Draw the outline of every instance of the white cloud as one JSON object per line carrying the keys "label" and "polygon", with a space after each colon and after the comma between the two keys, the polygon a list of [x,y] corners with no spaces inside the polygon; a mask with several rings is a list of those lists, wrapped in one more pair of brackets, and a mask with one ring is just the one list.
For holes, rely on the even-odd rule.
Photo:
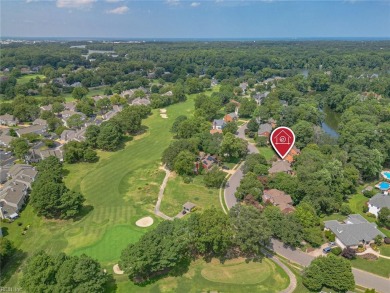
{"label": "white cloud", "polygon": [[166,0],[166,2],[167,4],[172,6],[176,6],[180,4],[180,0]]}
{"label": "white cloud", "polygon": [[126,6],[121,6],[119,7],[118,7],[114,9],[106,11],[106,13],[113,14],[124,14],[130,9]]}
{"label": "white cloud", "polygon": [[192,2],[190,6],[192,7],[196,7],[200,6],[201,3],[199,2]]}
{"label": "white cloud", "polygon": [[94,2],[96,2],[96,0],[57,0],[57,7],[62,8],[87,8],[91,7]]}
{"label": "white cloud", "polygon": [[125,0],[105,0],[106,2],[111,3],[123,2]]}

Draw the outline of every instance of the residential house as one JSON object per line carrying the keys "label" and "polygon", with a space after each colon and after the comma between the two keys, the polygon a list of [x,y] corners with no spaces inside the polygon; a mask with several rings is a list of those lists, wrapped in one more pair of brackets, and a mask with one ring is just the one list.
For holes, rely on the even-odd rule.
{"label": "residential house", "polygon": [[243,93],[244,94],[245,94],[248,86],[248,83],[246,82],[242,82],[244,83],[240,83],[239,87],[242,89]]}
{"label": "residential house", "polygon": [[377,218],[379,212],[382,208],[386,207],[390,209],[390,196],[382,193],[378,193],[369,200],[368,203],[369,213],[374,214]]}
{"label": "residential house", "polygon": [[60,111],[61,118],[63,119],[61,119],[64,124],[64,126],[68,127],[68,126],[67,122],[70,117],[76,114],[81,116],[81,120],[85,122],[86,118],[87,118],[86,115],[80,112],[71,111],[69,110],[65,110],[61,112]]}
{"label": "residential house", "polygon": [[100,100],[104,99],[106,97],[99,95],[95,96],[93,96],[92,99],[94,100],[95,104]]}
{"label": "residential house", "polygon": [[274,128],[276,127],[276,120],[272,118],[269,118],[268,121],[268,123],[270,123],[273,129]]}
{"label": "residential house", "polygon": [[238,114],[235,112],[231,113],[225,115],[223,120],[227,123],[230,122],[236,121],[238,118]]}
{"label": "residential house", "polygon": [[287,161],[286,161],[279,160],[272,163],[272,167],[268,170],[269,174],[273,174],[283,172],[289,174],[293,173],[292,172],[291,164]]}
{"label": "residential house", "polygon": [[211,87],[213,87],[217,85],[218,85],[218,80],[213,77],[211,80]]}
{"label": "residential house", "polygon": [[79,130],[64,130],[61,134],[60,139],[65,142],[73,141],[77,141],[81,142],[85,140],[85,136],[86,128],[84,127]]}
{"label": "residential house", "polygon": [[35,125],[47,126],[48,125],[46,120],[41,119],[37,118],[39,119],[34,120],[32,124]]}
{"label": "residential house", "polygon": [[360,244],[367,244],[372,243],[375,237],[379,235],[386,237],[383,233],[377,229],[377,226],[373,223],[368,222],[365,218],[358,214],[352,214],[342,223],[336,220],[325,221],[325,230],[329,230],[333,232],[336,238],[335,240],[336,244],[342,248],[349,247],[356,248]]}
{"label": "residential house", "polygon": [[72,102],[66,102],[68,103],[64,103],[64,110],[72,111],[75,112],[76,110],[76,103]]}
{"label": "residential house", "polygon": [[[205,154],[204,152],[200,152],[199,157],[199,161],[202,165],[203,169],[208,170],[210,170],[214,165],[218,163],[217,159],[213,156],[209,154]],[[197,166],[197,171],[199,167],[200,166]]]}
{"label": "residential house", "polygon": [[8,135],[2,134],[0,137],[0,146],[7,147],[9,147],[11,142],[14,137]]}
{"label": "residential house", "polygon": [[14,126],[18,124],[19,122],[17,118],[16,119],[13,115],[7,114],[3,114],[5,115],[0,115],[0,125]]}
{"label": "residential house", "polygon": [[262,123],[264,124],[260,124],[259,127],[258,132],[258,136],[260,136],[269,137],[271,133],[273,128],[271,124],[269,123]]}
{"label": "residential house", "polygon": [[103,120],[109,120],[115,116],[120,112],[121,112],[123,108],[122,106],[114,105],[111,111],[109,111],[103,115],[102,116]]}
{"label": "residential house", "polygon": [[33,133],[35,133],[39,135],[43,135],[45,134],[47,130],[47,126],[45,125],[34,125],[19,129],[16,130],[16,134],[20,137],[23,135]]}
{"label": "residential house", "polygon": [[218,133],[222,133],[222,130],[226,124],[224,120],[218,119],[214,119],[213,123],[212,124],[212,129],[210,131],[211,134]]}
{"label": "residential house", "polygon": [[3,219],[13,219],[17,217],[20,210],[24,204],[27,197],[28,191],[28,186],[20,182],[14,181],[16,180],[11,180],[4,184],[3,188],[0,192],[0,217]]}
{"label": "residential house", "polygon": [[135,105],[149,105],[151,103],[149,99],[147,98],[138,98],[134,99],[131,103],[131,105],[137,106]]}
{"label": "residential house", "polygon": [[132,90],[127,90],[122,92],[120,95],[122,97],[131,98],[134,93],[134,90],[130,89]]}
{"label": "residential house", "polygon": [[269,203],[275,206],[276,206],[285,214],[293,212],[295,210],[291,196],[280,190],[276,189],[268,189],[264,190],[262,198],[264,203]]}
{"label": "residential house", "polygon": [[270,93],[271,92],[266,91],[266,92],[259,94],[261,93],[256,93],[253,97],[259,106],[263,101]]}
{"label": "residential house", "polygon": [[57,158],[62,162],[63,160],[63,153],[61,149],[50,149],[44,150],[34,149],[30,149],[29,153],[25,156],[25,161],[28,163],[37,163],[51,156],[53,156]]}
{"label": "residential house", "polygon": [[294,161],[294,157],[299,155],[300,154],[300,150],[294,145],[292,149],[290,151],[286,156],[284,159],[285,160],[289,162],[290,163],[292,163]]}

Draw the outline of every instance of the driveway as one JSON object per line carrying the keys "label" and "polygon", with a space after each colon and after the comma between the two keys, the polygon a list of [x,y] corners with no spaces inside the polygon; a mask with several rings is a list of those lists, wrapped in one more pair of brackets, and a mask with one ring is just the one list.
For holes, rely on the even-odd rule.
{"label": "driveway", "polygon": [[[242,171],[243,162],[237,169],[234,174],[230,177],[226,185],[225,184],[224,194],[225,202],[228,208],[229,209],[233,207],[237,202],[235,195],[234,195],[237,189],[240,184],[240,182],[244,175]],[[243,124],[238,130],[235,136],[246,140],[245,135],[246,124]],[[259,153],[258,149],[254,145],[249,143],[248,145],[248,149],[249,153]]]}
{"label": "driveway", "polygon": [[[356,284],[362,286],[366,288],[374,288],[378,292],[387,293],[385,292],[390,292],[390,279],[386,278],[375,275],[368,272],[353,268],[352,267],[352,272],[354,276]],[[297,249],[293,249],[285,246],[280,240],[272,239],[270,248],[278,254],[302,266],[308,266],[314,258],[314,257],[307,254]]]}

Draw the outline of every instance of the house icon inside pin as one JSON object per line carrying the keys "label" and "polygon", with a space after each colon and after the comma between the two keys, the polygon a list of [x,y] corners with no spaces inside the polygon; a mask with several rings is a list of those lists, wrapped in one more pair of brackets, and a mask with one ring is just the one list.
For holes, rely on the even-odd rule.
{"label": "house icon inside pin", "polygon": [[287,133],[283,130],[273,138],[274,144],[279,145],[290,145],[292,140],[292,137]]}

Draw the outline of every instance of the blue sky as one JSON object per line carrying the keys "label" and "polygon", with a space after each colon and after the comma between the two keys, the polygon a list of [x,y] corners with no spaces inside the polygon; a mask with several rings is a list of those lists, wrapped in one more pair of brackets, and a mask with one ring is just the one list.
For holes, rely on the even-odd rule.
{"label": "blue sky", "polygon": [[298,1],[262,0],[252,1],[210,0],[206,1],[162,0],[158,1],[106,0],[1,0],[1,36],[30,37],[100,37],[129,38],[294,38],[317,37],[390,37],[390,0],[381,1],[337,0],[320,1],[316,0]]}

